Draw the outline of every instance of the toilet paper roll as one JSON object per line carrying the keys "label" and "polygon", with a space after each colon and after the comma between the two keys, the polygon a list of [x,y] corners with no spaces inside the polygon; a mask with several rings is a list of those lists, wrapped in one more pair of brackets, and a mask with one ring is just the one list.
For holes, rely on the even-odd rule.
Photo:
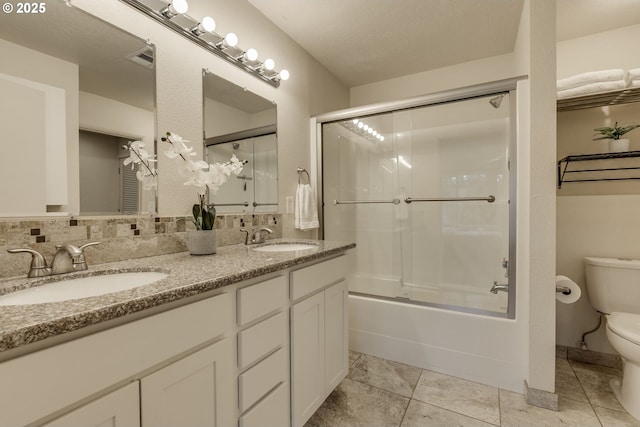
{"label": "toilet paper roll", "polygon": [[571,304],[575,302],[580,298],[581,294],[581,289],[574,281],[567,277],[562,275],[557,275],[555,281],[556,287],[566,288],[570,289],[570,293],[566,294],[558,289],[556,293],[556,299],[560,302],[566,304]]}

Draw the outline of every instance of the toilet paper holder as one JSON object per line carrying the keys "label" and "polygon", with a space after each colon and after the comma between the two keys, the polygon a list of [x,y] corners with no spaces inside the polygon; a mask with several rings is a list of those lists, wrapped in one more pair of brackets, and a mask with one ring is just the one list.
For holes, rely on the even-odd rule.
{"label": "toilet paper holder", "polygon": [[556,292],[560,292],[565,295],[567,295],[571,294],[571,290],[569,287],[561,286],[556,285]]}

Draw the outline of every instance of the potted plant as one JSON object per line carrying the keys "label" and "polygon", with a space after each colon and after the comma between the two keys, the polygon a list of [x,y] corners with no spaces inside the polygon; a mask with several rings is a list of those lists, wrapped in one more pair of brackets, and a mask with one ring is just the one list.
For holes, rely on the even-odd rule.
{"label": "potted plant", "polygon": [[212,205],[206,204],[207,194],[216,194],[221,185],[225,183],[231,174],[239,175],[243,168],[243,163],[234,154],[229,162],[209,164],[202,160],[191,160],[198,154],[193,149],[185,144],[189,140],[183,140],[180,136],[168,131],[161,139],[171,145],[165,152],[165,156],[176,160],[180,174],[187,177],[186,186],[193,186],[197,188],[198,202],[193,205],[192,210],[193,217],[191,220],[195,226],[196,230],[187,233],[187,248],[192,255],[206,255],[216,253],[217,249],[216,234],[214,229],[215,209]]}
{"label": "potted plant", "polygon": [[593,139],[594,141],[599,140],[609,140],[609,152],[624,152],[629,150],[629,139],[621,139],[622,136],[640,126],[639,124],[635,124],[626,126],[619,126],[616,121],[613,127],[600,127],[593,130],[597,132]]}

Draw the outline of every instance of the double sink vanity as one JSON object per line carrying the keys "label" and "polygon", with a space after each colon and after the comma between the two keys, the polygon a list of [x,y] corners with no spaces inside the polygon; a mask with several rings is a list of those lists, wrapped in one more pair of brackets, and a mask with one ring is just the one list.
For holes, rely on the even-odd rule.
{"label": "double sink vanity", "polygon": [[0,397],[0,425],[97,426],[107,422],[114,426],[202,425],[223,426],[302,426],[348,372],[347,311],[347,252],[354,244],[320,241],[273,240],[264,245],[236,245],[219,247],[217,255],[201,257],[178,253],[91,266],[87,271],[34,279],[18,278],[0,281]]}

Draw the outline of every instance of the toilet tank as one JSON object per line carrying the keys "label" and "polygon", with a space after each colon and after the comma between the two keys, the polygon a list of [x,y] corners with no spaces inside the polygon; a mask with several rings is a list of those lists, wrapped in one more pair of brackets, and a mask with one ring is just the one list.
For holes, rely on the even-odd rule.
{"label": "toilet tank", "polygon": [[591,304],[597,310],[608,315],[613,312],[640,313],[640,260],[588,257],[584,259],[587,290]]}

